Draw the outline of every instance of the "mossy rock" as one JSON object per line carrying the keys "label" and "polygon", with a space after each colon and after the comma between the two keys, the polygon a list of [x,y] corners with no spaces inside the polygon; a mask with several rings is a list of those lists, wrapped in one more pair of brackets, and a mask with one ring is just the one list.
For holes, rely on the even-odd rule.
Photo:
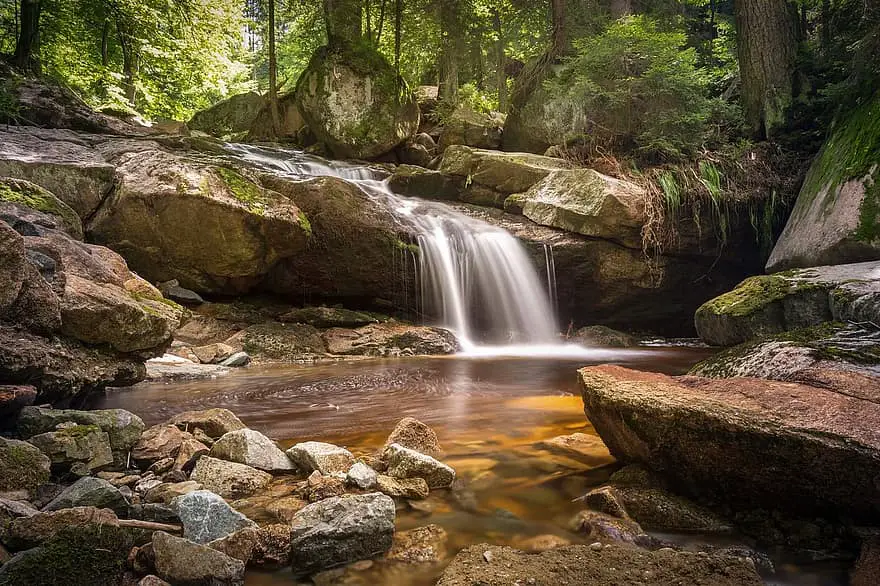
{"label": "mossy rock", "polygon": [[25,180],[0,177],[0,202],[24,206],[34,210],[48,214],[57,218],[65,231],[78,240],[83,240],[83,229],[81,220],[74,210],[47,190],[35,184]]}
{"label": "mossy rock", "polygon": [[40,486],[49,481],[50,467],[50,460],[36,447],[29,443],[22,441],[0,438],[0,492],[23,490],[33,493]]}
{"label": "mossy rock", "polygon": [[123,528],[105,525],[70,527],[63,529],[41,546],[21,552],[0,568],[0,586],[40,585],[45,586],[114,586],[121,583],[127,557],[136,541],[132,532]]}
{"label": "mossy rock", "polygon": [[791,268],[850,263],[880,259],[880,92],[839,121],[811,167],[802,187],[792,214],[767,264],[767,271],[777,271]]}
{"label": "mossy rock", "polygon": [[258,361],[274,362],[272,361],[291,362],[299,360],[306,356],[325,353],[326,349],[319,332],[315,327],[304,324],[285,324],[270,322],[270,323],[254,325],[245,330],[244,349],[252,358]]}
{"label": "mossy rock", "polygon": [[297,104],[306,122],[317,138],[337,157],[369,159],[385,154],[415,134],[418,128],[420,113],[415,97],[385,58],[373,48],[361,45],[332,48],[323,47],[317,50],[299,80],[295,91]]}

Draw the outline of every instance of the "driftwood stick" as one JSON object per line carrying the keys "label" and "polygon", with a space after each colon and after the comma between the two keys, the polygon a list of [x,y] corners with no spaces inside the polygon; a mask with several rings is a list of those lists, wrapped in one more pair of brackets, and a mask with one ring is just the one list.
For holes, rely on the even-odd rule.
{"label": "driftwood stick", "polygon": [[131,519],[119,519],[118,523],[120,527],[124,527],[148,530],[179,533],[183,530],[181,526]]}

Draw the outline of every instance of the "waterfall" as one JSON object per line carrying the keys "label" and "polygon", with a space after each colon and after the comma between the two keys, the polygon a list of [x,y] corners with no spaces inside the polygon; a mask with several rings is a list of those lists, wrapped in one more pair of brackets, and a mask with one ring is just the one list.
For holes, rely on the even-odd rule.
{"label": "waterfall", "polygon": [[418,290],[421,306],[428,312],[440,316],[440,325],[453,331],[459,339],[464,351],[475,353],[492,348],[522,346],[560,347],[555,309],[556,281],[552,247],[545,247],[546,284],[540,276],[531,259],[517,239],[503,229],[463,214],[446,204],[397,195],[391,192],[386,181],[378,179],[375,171],[367,167],[321,159],[298,151],[230,144],[226,147],[239,158],[266,169],[295,176],[335,176],[355,184],[368,196],[386,207],[399,223],[409,228],[416,236],[420,251],[418,255]]}

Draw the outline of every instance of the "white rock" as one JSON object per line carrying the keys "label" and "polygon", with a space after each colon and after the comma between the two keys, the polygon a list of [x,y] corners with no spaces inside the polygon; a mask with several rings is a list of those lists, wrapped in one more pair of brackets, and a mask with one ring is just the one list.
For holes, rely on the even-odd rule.
{"label": "white rock", "polygon": [[325,475],[329,475],[338,472],[346,473],[354,463],[354,457],[348,450],[331,444],[319,442],[303,442],[295,445],[287,450],[286,454],[297,466],[301,471],[308,473],[316,470]]}

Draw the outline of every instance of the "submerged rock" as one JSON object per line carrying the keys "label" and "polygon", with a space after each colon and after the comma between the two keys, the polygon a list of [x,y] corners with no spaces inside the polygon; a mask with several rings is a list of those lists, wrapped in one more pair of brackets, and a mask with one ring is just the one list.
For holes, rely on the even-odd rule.
{"label": "submerged rock", "polygon": [[393,500],[385,495],[374,493],[365,495],[330,498],[308,506],[297,513],[291,522],[291,566],[295,575],[309,574],[343,565],[360,560],[369,559],[391,549],[394,530],[395,508]]}
{"label": "submerged rock", "polygon": [[184,586],[193,586],[205,584],[220,586],[240,586],[244,584],[245,564],[221,552],[160,531],[153,534],[152,548],[155,558],[156,574],[173,584]]}
{"label": "submerged rock", "polygon": [[514,583],[529,584],[588,584],[596,586],[614,586],[639,583],[648,586],[670,586],[676,584],[703,584],[715,586],[761,586],[763,582],[750,560],[722,554],[701,554],[677,551],[665,548],[657,551],[648,551],[625,546],[612,545],[601,547],[574,545],[559,547],[540,554],[527,554],[508,547],[485,545],[470,546],[457,555],[441,577],[437,586],[507,586]]}
{"label": "submerged rock", "polygon": [[446,531],[439,525],[430,525],[396,533],[394,537],[394,544],[386,559],[393,561],[408,563],[437,563],[443,561],[446,557],[446,545],[448,538]]}
{"label": "submerged rock", "polygon": [[396,478],[384,475],[377,475],[376,489],[381,492],[389,496],[409,499],[420,500],[428,498],[430,490],[428,484],[423,478]]}
{"label": "submerged rock", "polygon": [[251,520],[229,506],[218,494],[205,490],[198,490],[180,496],[171,501],[172,508],[180,519],[184,529],[184,537],[194,542],[204,544],[225,537],[242,529],[256,526]]}
{"label": "submerged rock", "polygon": [[827,388],[747,378],[721,380],[642,373],[614,366],[584,368],[579,372],[586,414],[614,456],[623,462],[639,462],[669,479],[676,491],[693,496],[724,500],[752,510],[757,507],[814,515],[824,512],[851,515],[867,521],[880,519],[880,490],[874,480],[880,473],[880,406],[877,401],[877,384],[864,399],[849,393],[849,380],[843,374]]}
{"label": "submerged rock", "polygon": [[271,472],[293,470],[294,464],[286,454],[278,448],[275,442],[259,432],[249,429],[242,429],[227,433],[217,440],[212,447],[210,453],[213,457],[243,464],[262,470]]}

